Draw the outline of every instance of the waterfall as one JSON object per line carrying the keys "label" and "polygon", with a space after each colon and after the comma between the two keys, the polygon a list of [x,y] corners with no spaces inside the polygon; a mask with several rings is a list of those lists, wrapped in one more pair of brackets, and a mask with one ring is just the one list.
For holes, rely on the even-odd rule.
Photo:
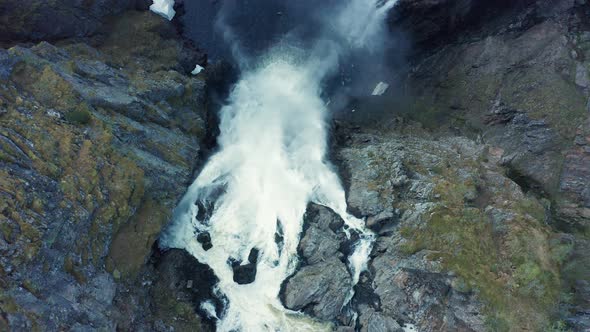
{"label": "waterfall", "polygon": [[[348,0],[333,13],[333,21],[328,22],[340,36],[318,40],[311,50],[302,50],[295,47],[276,47],[255,65],[242,74],[221,111],[219,149],[208,161],[175,210],[173,221],[161,236],[160,245],[164,248],[183,248],[200,261],[210,266],[220,280],[215,289],[227,299],[226,309],[217,322],[218,331],[316,331],[330,328],[325,324],[309,319],[302,314],[285,309],[278,298],[282,282],[296,271],[297,249],[303,225],[303,217],[308,203],[312,202],[329,207],[345,220],[345,232],[355,231],[361,235],[348,261],[354,284],[358,282],[360,274],[366,267],[374,236],[365,226],[364,222],[347,213],[345,193],[339,178],[326,158],[327,148],[326,102],[321,98],[322,82],[337,68],[339,57],[350,48],[369,50],[375,46],[373,39],[383,31],[385,14],[396,1],[370,0]],[[249,264],[255,253],[256,275],[253,282],[241,285],[235,282],[232,264]],[[209,234],[210,246],[204,246],[198,240],[199,234]],[[283,236],[281,242],[275,240],[278,231]]]}

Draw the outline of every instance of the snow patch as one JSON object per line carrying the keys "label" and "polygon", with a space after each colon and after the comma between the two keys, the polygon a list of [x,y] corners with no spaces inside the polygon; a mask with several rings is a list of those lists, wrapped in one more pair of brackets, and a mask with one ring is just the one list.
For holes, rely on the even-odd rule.
{"label": "snow patch", "polygon": [[174,5],[175,1],[173,0],[153,0],[153,4],[150,6],[150,10],[155,13],[165,18],[170,21],[171,20],[172,20],[176,13],[174,9]]}
{"label": "snow patch", "polygon": [[416,328],[414,324],[406,323],[402,326],[403,331],[406,332],[416,332]]}
{"label": "snow patch", "polygon": [[389,88],[389,84],[388,84],[384,82],[379,82],[374,89],[372,93],[373,96],[380,96],[384,94],[387,90]]}
{"label": "snow patch", "polygon": [[204,67],[201,66],[197,64],[195,67],[195,69],[190,73],[193,75],[197,75],[204,70]]}

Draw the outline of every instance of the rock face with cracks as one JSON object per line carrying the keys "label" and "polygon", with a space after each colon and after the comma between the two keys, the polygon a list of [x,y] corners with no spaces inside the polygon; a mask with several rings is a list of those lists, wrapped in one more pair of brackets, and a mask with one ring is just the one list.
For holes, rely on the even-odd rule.
{"label": "rock face with cracks", "polygon": [[[191,177],[207,129],[204,79],[187,76],[182,63],[190,56],[197,62],[201,55],[176,38],[176,28],[149,13],[129,12],[110,22],[110,26],[101,28],[96,38],[85,40],[65,40],[55,44],[44,42],[29,46],[17,46],[0,50],[0,196],[0,330],[85,330],[91,328],[110,330],[121,328],[167,329],[183,323],[175,318],[177,306],[168,306],[164,315],[150,315],[152,297],[140,295],[152,286],[153,273],[147,267],[154,242]],[[199,326],[192,303],[188,301],[179,317],[190,317],[193,326]],[[37,35],[27,32],[26,36],[35,40]]]}
{"label": "rock face with cracks", "polygon": [[329,209],[322,206],[310,204],[306,213],[305,221],[308,227],[299,245],[299,250],[305,263],[294,276],[289,279],[286,283],[283,296],[285,305],[288,309],[300,310],[320,319],[328,321],[334,320],[339,317],[352,285],[352,279],[346,265],[341,259],[345,256],[339,251],[346,239],[341,229],[344,223],[339,216]]}
{"label": "rock face with cracks", "polygon": [[[333,325],[337,331],[401,331],[410,324],[420,331],[587,331],[590,327],[590,86],[590,2],[581,0],[536,1],[400,0],[388,19],[391,30],[411,43],[409,70],[396,76],[401,89],[390,88],[381,98],[377,119],[359,105],[355,116],[335,124],[331,157],[342,175],[350,212],[364,219],[377,238],[369,263],[348,303],[352,279],[346,262],[356,235],[346,236],[341,218],[326,207],[309,204],[299,247],[300,267],[284,284],[280,296],[284,306]],[[197,63],[205,65],[205,55],[180,37],[174,25],[153,14],[128,9],[149,7],[149,1],[0,1],[0,91],[0,330],[136,330],[163,331],[212,330],[207,320],[223,313],[223,299],[217,299],[211,290],[217,279],[208,268],[183,251],[159,252],[153,243],[193,176],[213,126],[208,106],[207,75],[217,75],[210,67],[197,76],[189,75]],[[236,265],[238,283],[250,283],[256,274],[255,253],[248,264]],[[390,92],[403,95],[391,108],[386,101]],[[210,237],[203,233],[197,240],[205,248],[212,246]]]}

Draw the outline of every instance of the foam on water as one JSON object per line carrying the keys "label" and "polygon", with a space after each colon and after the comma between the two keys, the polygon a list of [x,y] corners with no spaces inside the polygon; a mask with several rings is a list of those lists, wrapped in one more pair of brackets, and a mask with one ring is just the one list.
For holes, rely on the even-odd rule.
{"label": "foam on water", "polygon": [[[227,299],[226,309],[216,324],[219,331],[313,331],[328,330],[330,326],[310,319],[301,314],[285,309],[278,298],[282,282],[294,272],[297,264],[297,248],[302,230],[304,214],[309,201],[329,207],[343,218],[347,232],[353,230],[361,235],[348,261],[354,284],[358,282],[361,272],[365,269],[373,241],[373,234],[365,228],[364,221],[348,214],[344,190],[338,177],[326,158],[327,147],[326,108],[321,96],[321,83],[337,63],[341,46],[322,42],[310,55],[302,56],[303,52],[275,50],[257,67],[243,74],[233,90],[227,104],[221,111],[219,152],[212,156],[175,210],[174,221],[160,237],[161,247],[185,249],[201,262],[210,266],[220,280],[216,290]],[[384,16],[394,1],[383,4],[381,0],[351,0],[336,16],[336,25],[348,20],[358,20],[357,14],[360,8],[369,13],[360,17],[368,21],[340,27],[344,40],[355,41],[351,45],[361,47],[377,33]],[[234,282],[231,261],[247,263],[250,252],[254,248],[259,251],[256,277],[253,283],[241,285]],[[211,238],[212,248],[206,251],[196,239],[196,234],[207,231]],[[284,241],[277,243],[274,237],[280,227]],[[208,312],[212,311],[211,305],[205,304]],[[349,301],[354,294],[351,288]]]}

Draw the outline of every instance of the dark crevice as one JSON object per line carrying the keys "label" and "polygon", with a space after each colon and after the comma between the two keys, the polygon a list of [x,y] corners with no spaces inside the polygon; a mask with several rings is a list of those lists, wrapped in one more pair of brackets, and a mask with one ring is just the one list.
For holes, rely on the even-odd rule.
{"label": "dark crevice", "polygon": [[215,331],[215,320],[209,317],[207,313],[201,308],[201,304],[206,301],[210,301],[213,305],[217,316],[221,316],[223,314],[225,298],[219,298],[214,290],[214,286],[218,283],[218,279],[211,268],[207,265],[202,263],[185,251],[177,249],[161,250],[157,242],[152,246],[152,253],[146,265],[153,268],[157,271],[156,284],[150,287],[168,287],[171,296],[176,296],[177,301],[186,301],[192,304],[195,311],[201,318],[201,322],[205,331]]}

